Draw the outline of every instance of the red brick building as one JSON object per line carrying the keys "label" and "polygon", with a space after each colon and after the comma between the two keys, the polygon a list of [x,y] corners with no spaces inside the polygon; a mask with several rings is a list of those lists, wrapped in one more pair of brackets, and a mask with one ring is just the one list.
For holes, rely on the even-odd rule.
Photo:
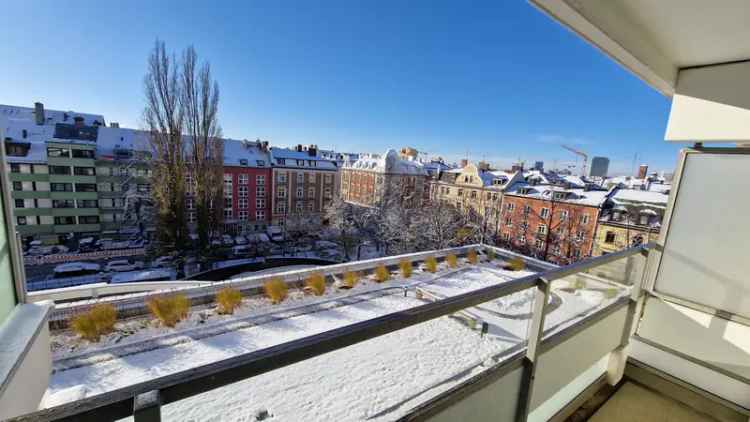
{"label": "red brick building", "polygon": [[[237,234],[265,230],[270,220],[271,200],[270,196],[271,188],[271,167],[267,143],[225,139],[224,144],[224,171],[223,182],[224,192],[223,211],[225,232]],[[195,221],[194,205],[188,196],[188,217],[190,224]]]}
{"label": "red brick building", "polygon": [[397,192],[402,199],[407,200],[413,205],[421,204],[425,196],[425,181],[427,174],[423,164],[416,160],[416,151],[406,147],[401,154],[392,149],[381,155],[372,155],[362,156],[355,162],[344,166],[341,170],[341,196],[346,201],[360,205],[371,206],[377,205],[388,195]]}
{"label": "red brick building", "polygon": [[598,219],[602,208],[607,202],[610,193],[606,191],[589,191],[582,189],[569,189],[548,185],[532,185],[520,183],[510,188],[503,197],[499,235],[501,245],[555,263],[566,264],[591,256]]}

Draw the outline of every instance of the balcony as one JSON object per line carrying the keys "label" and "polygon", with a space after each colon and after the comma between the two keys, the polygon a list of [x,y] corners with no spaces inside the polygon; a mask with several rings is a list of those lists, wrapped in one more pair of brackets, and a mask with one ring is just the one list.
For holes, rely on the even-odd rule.
{"label": "balcony", "polygon": [[[699,393],[672,380],[667,375],[627,353],[629,349],[651,346],[641,338],[647,319],[638,320],[646,302],[670,303],[640,287],[646,278],[651,244],[561,267],[525,258],[528,271],[509,273],[501,263],[517,257],[508,251],[480,244],[466,247],[349,263],[280,274],[293,287],[315,271],[333,279],[348,271],[368,272],[383,264],[394,270],[405,260],[417,266],[430,255],[442,260],[448,255],[466,256],[469,250],[480,251],[480,263],[475,266],[465,261],[453,270],[444,263],[434,276],[427,274],[413,282],[393,281],[389,286],[336,298],[336,313],[328,305],[312,313],[302,310],[321,303],[288,306],[280,310],[237,319],[238,328],[209,324],[210,331],[192,330],[153,340],[157,345],[137,353],[133,344],[107,348],[105,353],[90,353],[57,362],[45,409],[16,420],[113,420],[134,415],[136,421],[150,421],[162,414],[166,420],[202,419],[211,414],[223,414],[230,405],[236,414],[251,416],[260,406],[284,420],[342,419],[347,420],[562,420],[563,416],[578,412],[592,398],[619,387],[600,412],[618,412],[632,398],[649,396],[663,407],[676,406],[683,410],[685,397]],[[270,276],[257,276],[237,281],[181,288],[195,307],[209,305],[215,292],[229,283],[251,297]],[[105,299],[116,306],[121,316],[135,317],[144,313],[146,298],[166,293],[158,282],[139,295]],[[65,325],[67,319],[91,303],[59,304],[49,317],[53,326]],[[387,296],[393,309],[355,317],[348,314],[345,307],[359,303],[358,313],[384,305],[371,300],[376,291]],[[101,378],[106,386],[90,385],[83,398],[71,401],[63,386]],[[688,402],[715,407],[731,417],[738,411],[727,403],[708,400]],[[224,358],[202,363],[200,347],[216,348]],[[263,340],[260,327],[247,344],[247,333],[267,323],[278,338]],[[639,390],[645,379],[664,384],[665,394]],[[105,356],[107,361],[99,366],[85,362]],[[304,328],[325,321],[326,330]],[[348,403],[344,408],[328,407],[328,402]],[[299,397],[314,397],[321,392],[324,396],[310,402]],[[192,338],[188,343],[175,340],[186,335]],[[55,299],[54,294],[45,294],[44,299]]]}

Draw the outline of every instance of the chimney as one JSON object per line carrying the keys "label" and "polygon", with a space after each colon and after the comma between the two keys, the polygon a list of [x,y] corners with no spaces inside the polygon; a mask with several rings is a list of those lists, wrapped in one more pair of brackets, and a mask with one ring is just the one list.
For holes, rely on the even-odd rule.
{"label": "chimney", "polygon": [[110,122],[110,127],[113,128],[120,128],[120,126],[118,122]]}
{"label": "chimney", "polygon": [[647,177],[648,169],[648,165],[644,164],[643,164],[639,166],[638,175],[638,179],[644,179]]}
{"label": "chimney", "polygon": [[303,146],[300,144],[299,143],[296,147],[296,151],[298,152],[302,152],[303,150]]}
{"label": "chimney", "polygon": [[44,125],[46,119],[45,118],[45,114],[44,107],[43,103],[37,101],[34,105],[35,121],[37,125]]}
{"label": "chimney", "polygon": [[317,154],[317,145],[310,145],[308,148],[308,155],[312,157],[315,157]]}
{"label": "chimney", "polygon": [[74,119],[74,124],[76,128],[82,128],[84,125],[84,118],[79,116],[76,116]]}

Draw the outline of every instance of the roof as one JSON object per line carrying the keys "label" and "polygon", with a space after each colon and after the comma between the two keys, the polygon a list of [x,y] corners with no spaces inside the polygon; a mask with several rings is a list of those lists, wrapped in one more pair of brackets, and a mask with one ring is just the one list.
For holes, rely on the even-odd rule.
{"label": "roof", "polygon": [[271,156],[269,151],[264,151],[260,143],[252,141],[242,140],[224,139],[224,165],[228,166],[259,167],[271,167]]}
{"label": "roof", "polygon": [[[509,187],[506,191],[506,195],[518,196],[549,201],[553,199],[552,192],[565,192],[568,196],[564,199],[555,200],[561,202],[597,207],[602,207],[609,198],[612,191],[576,189],[569,189],[557,186],[547,185],[533,185],[523,182],[518,182]],[[522,192],[523,189],[528,189],[527,193]]]}
{"label": "roof", "polygon": [[666,206],[668,199],[668,195],[658,192],[641,190],[627,189],[618,189],[611,198],[617,202],[624,202],[622,201],[645,203],[657,205]]}
{"label": "roof", "polygon": [[346,168],[357,169],[393,174],[416,175],[424,175],[428,172],[424,169],[424,164],[414,159],[401,157],[394,149],[388,149],[384,155],[373,154],[360,157],[357,161],[346,166]]}
{"label": "roof", "polygon": [[97,143],[97,155],[105,159],[113,157],[115,149],[120,149],[140,151],[150,151],[151,148],[149,136],[149,132],[140,130],[124,128],[100,127],[98,132]]}
{"label": "roof", "polygon": [[[85,113],[81,113],[73,111],[64,111],[44,109],[45,121],[45,125],[53,125],[57,123],[74,123],[74,117],[83,117],[85,125],[92,125],[96,122],[103,126],[105,122],[103,115]],[[7,105],[0,104],[0,116],[4,116],[10,119],[25,120],[35,124],[35,108]]]}
{"label": "roof", "polygon": [[[334,170],[337,168],[336,164],[330,159],[324,158],[317,154],[311,156],[309,150],[297,151],[296,149],[273,147],[270,150],[270,156],[272,164],[275,167],[309,168],[313,169]],[[309,166],[309,161],[313,161],[316,163],[314,167]],[[284,160],[284,164],[279,164],[279,159]],[[301,164],[297,165],[297,160],[303,160]]]}

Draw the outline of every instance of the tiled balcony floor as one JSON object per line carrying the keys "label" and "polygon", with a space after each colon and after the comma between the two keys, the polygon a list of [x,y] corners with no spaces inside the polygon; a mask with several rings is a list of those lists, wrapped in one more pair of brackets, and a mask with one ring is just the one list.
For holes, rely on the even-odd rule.
{"label": "tiled balcony floor", "polygon": [[592,422],[624,422],[628,421],[649,422],[702,422],[706,421],[713,422],[718,420],[696,411],[670,398],[631,382],[627,382],[588,420]]}

